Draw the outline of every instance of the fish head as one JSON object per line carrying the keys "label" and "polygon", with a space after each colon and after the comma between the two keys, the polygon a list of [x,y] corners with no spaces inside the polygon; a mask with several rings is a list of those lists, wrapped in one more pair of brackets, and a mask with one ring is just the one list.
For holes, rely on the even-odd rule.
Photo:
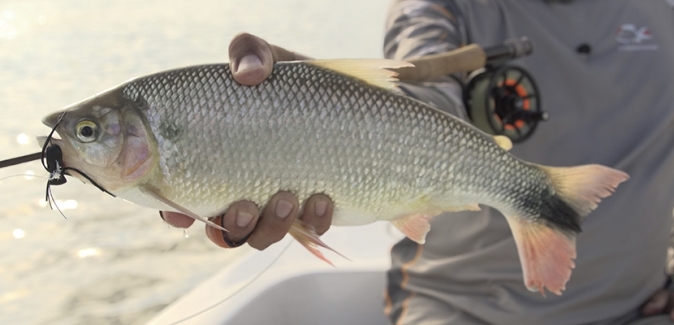
{"label": "fish head", "polygon": [[51,139],[52,144],[60,146],[63,156],[63,165],[68,169],[68,173],[88,184],[88,179],[82,173],[108,191],[113,191],[133,186],[148,176],[157,163],[155,140],[132,101],[125,100],[113,92],[94,97],[51,114],[43,118],[42,122],[56,132],[61,137]]}

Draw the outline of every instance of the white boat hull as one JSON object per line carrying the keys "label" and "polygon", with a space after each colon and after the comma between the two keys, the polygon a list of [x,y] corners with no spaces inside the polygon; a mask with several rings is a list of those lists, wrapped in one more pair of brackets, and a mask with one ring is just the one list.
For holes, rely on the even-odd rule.
{"label": "white boat hull", "polygon": [[[333,267],[317,259],[288,236],[284,240],[261,252],[253,250],[166,308],[148,323],[148,325],[230,325],[239,324],[254,325],[261,324],[296,325],[389,324],[383,312],[386,271],[390,265],[390,247],[403,236],[389,224],[382,222],[365,226],[353,227],[333,227],[321,238],[329,245],[350,259],[346,260],[335,254],[325,252],[326,256],[334,263]],[[274,261],[282,253],[281,257]]]}

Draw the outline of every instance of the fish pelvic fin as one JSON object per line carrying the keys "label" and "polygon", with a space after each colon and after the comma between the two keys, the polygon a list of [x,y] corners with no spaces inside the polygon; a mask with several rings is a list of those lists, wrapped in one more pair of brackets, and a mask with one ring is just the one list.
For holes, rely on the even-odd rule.
{"label": "fish pelvic fin", "polygon": [[369,84],[397,92],[399,91],[396,85],[398,73],[387,69],[395,69],[405,67],[413,67],[414,65],[408,62],[383,59],[332,59],[328,60],[309,60],[303,62],[341,73],[363,81]]}
{"label": "fish pelvic fin", "polygon": [[408,237],[410,239],[419,244],[424,244],[427,234],[430,230],[430,225],[429,223],[430,219],[428,215],[424,214],[416,214],[397,219],[392,221],[392,224]]}
{"label": "fish pelvic fin", "polygon": [[619,184],[629,179],[628,175],[621,171],[604,166],[595,164],[570,167],[555,167],[539,166],[548,176],[551,182],[556,196],[578,213],[581,218],[586,216],[597,207],[601,200],[611,195],[615,190]]}
{"label": "fish pelvic fin", "polygon": [[538,291],[545,297],[545,288],[557,295],[561,295],[571,275],[572,270],[575,266],[574,260],[576,256],[576,244],[575,235],[570,235],[541,223],[534,222],[518,216],[505,216],[513,233],[523,271],[524,283],[528,290],[534,292]]}
{"label": "fish pelvic fin", "polygon": [[335,253],[348,260],[349,259],[330,247],[321,240],[320,240],[319,236],[311,225],[300,220],[296,219],[290,229],[288,233],[314,255],[323,261],[333,266],[335,265],[328,259],[324,255],[319,249],[320,246]]}
{"label": "fish pelvic fin", "polygon": [[207,225],[222,231],[228,232],[228,230],[221,226],[211,221],[206,218],[202,217],[182,206],[170,200],[162,195],[159,191],[152,187],[148,186],[140,186],[139,189],[141,192],[159,201],[181,213],[190,217],[196,220],[203,222]]}

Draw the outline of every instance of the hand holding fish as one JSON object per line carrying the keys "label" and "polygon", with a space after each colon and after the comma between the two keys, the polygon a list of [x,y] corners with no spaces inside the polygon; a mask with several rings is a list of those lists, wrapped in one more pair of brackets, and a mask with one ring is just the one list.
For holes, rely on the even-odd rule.
{"label": "hand holding fish", "polygon": [[[332,220],[333,204],[327,196],[322,194],[316,194],[309,198],[301,210],[296,196],[289,192],[278,192],[269,201],[261,213],[257,205],[249,201],[241,201],[232,204],[224,214],[210,220],[230,231],[225,232],[206,225],[206,234],[216,245],[226,248],[237,247],[247,243],[255,249],[262,250],[286,236],[300,210],[302,214],[299,219],[315,228],[317,234],[322,236],[329,228]],[[234,37],[230,44],[229,51],[229,60],[234,79],[239,83],[244,85],[253,86],[261,83],[271,74],[274,62],[300,60],[309,58],[271,44],[251,34],[243,33]],[[193,224],[195,219],[180,213],[165,211],[161,211],[160,215],[163,220],[177,228],[188,228]]]}
{"label": "hand holding fish", "polygon": [[[226,248],[238,247],[247,242],[253,248],[263,250],[272,244],[281,240],[288,232],[298,215],[299,205],[297,197],[291,193],[282,191],[275,194],[261,212],[257,205],[249,201],[240,201],[232,204],[224,214],[210,220],[229,230],[229,232],[225,232],[206,225],[206,233],[209,239],[218,246]],[[329,228],[332,221],[333,203],[326,195],[317,194],[312,196],[306,201],[299,217],[304,222],[313,226],[318,235],[324,234]],[[175,227],[182,228],[189,228],[193,223],[195,219],[179,213],[165,211],[160,214],[165,221]]]}
{"label": "hand holding fish", "polygon": [[247,33],[242,33],[234,37],[230,43],[229,50],[229,58],[230,66],[234,80],[243,85],[252,86],[259,84],[265,80],[271,74],[274,62],[285,61],[290,61],[310,59],[309,57],[296,53],[268,43],[262,39]]}

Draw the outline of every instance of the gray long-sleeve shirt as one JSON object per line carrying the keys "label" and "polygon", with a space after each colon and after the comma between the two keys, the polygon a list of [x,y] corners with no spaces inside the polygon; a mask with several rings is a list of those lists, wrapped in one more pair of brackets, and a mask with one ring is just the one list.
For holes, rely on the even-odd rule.
{"label": "gray long-sleeve shirt", "polygon": [[[577,243],[577,265],[563,295],[546,297],[527,291],[522,282],[522,273],[514,241],[504,217],[494,210],[445,214],[435,218],[424,246],[405,239],[392,250],[393,266],[389,274],[387,311],[394,322],[410,324],[625,324],[637,317],[639,307],[665,283],[665,257],[670,238],[674,197],[674,9],[668,0],[592,0],[570,1],[514,0],[397,0],[390,9],[384,50],[386,57],[400,59],[447,51],[472,42],[488,47],[510,38],[529,36],[535,43],[533,55],[512,62],[529,70],[539,87],[544,108],[550,116],[527,141],[514,147],[511,153],[525,160],[546,165],[559,166],[599,163],[625,171],[632,177],[585,219]],[[446,78],[429,89],[436,105],[456,114],[461,112],[456,84]],[[577,51],[583,43],[589,47],[588,55]]]}

